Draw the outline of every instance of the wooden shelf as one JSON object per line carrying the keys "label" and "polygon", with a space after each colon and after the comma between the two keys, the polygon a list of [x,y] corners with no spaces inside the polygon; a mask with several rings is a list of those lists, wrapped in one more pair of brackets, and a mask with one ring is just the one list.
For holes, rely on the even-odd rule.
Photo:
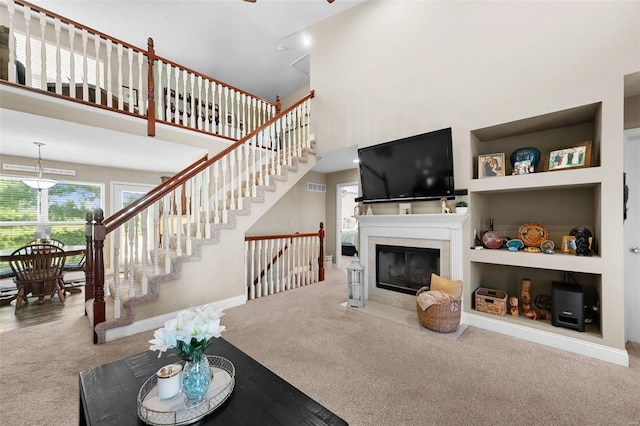
{"label": "wooden shelf", "polygon": [[563,271],[582,272],[596,274],[602,274],[604,269],[604,263],[601,257],[597,256],[593,256],[587,257],[557,252],[552,255],[540,253],[530,253],[522,251],[515,252],[511,252],[505,249],[485,249],[479,250],[471,249],[467,254],[470,261],[475,262],[520,267],[525,267]]}

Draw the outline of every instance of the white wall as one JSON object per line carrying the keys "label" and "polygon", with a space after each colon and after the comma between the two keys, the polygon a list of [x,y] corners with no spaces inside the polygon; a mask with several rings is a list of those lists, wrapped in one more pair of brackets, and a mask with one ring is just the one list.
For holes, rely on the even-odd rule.
{"label": "white wall", "polygon": [[452,126],[454,143],[454,162],[457,188],[468,188],[473,168],[469,136],[472,130],[598,102],[602,103],[600,166],[604,177],[601,190],[602,240],[601,251],[608,258],[604,269],[608,323],[604,326],[605,344],[624,349],[624,317],[613,310],[622,312],[623,280],[622,176],[624,104],[624,75],[640,71],[640,2],[609,1],[605,2],[584,2],[404,1],[370,1],[315,26],[312,32],[314,43],[311,54],[311,88],[315,90],[313,132],[316,136],[320,153],[357,144],[361,147]]}

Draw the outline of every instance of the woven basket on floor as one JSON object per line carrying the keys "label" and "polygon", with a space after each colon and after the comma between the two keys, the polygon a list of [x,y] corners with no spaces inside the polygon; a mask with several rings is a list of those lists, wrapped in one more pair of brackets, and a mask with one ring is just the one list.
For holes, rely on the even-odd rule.
{"label": "woven basket on floor", "polygon": [[[430,307],[423,311],[419,304],[416,301],[417,314],[421,324],[426,328],[438,332],[451,332],[456,331],[460,323],[461,313],[461,302],[459,298],[454,299],[454,300],[431,305]],[[417,295],[429,289],[426,287],[422,287],[417,293]]]}

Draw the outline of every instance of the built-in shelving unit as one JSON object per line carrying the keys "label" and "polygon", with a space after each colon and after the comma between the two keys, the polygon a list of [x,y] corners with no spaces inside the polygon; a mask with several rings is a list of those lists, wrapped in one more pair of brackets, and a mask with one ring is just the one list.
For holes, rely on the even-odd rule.
{"label": "built-in shelving unit", "polygon": [[[474,310],[474,292],[479,287],[498,289],[519,297],[521,280],[526,277],[533,281],[532,301],[538,295],[551,295],[551,282],[564,280],[568,271],[585,289],[585,303],[600,304],[606,282],[607,266],[598,246],[602,236],[602,189],[606,178],[601,163],[601,133],[602,107],[601,102],[470,131],[472,179],[469,184],[470,230],[480,236],[489,229],[489,222],[493,220],[493,229],[505,237],[518,238],[518,228],[531,221],[543,225],[549,230],[549,238],[556,244],[556,254],[549,254],[520,252],[514,253],[504,249],[467,250],[465,257],[468,261],[468,274],[464,291],[463,321],[468,324],[621,364],[629,362],[626,352],[608,344],[602,325],[607,322],[608,309],[601,310],[601,318],[582,332],[553,326],[550,320],[534,321],[522,315],[518,317],[492,315]],[[587,168],[545,171],[549,151],[574,146],[587,141],[591,142],[591,166]],[[593,254],[589,257],[566,254],[558,251],[563,238],[576,226],[586,226],[593,234]],[[535,173],[513,176],[509,156],[514,150],[525,147],[536,147],[541,153],[541,160]],[[478,155],[505,153],[505,176],[478,178]]]}

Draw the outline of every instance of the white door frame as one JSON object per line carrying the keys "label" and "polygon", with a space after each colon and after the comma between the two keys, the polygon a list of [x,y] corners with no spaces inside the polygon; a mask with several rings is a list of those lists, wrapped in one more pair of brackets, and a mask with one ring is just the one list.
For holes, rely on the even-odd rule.
{"label": "white door frame", "polygon": [[640,278],[640,254],[635,254],[631,252],[632,247],[640,248],[640,171],[636,160],[640,157],[640,128],[624,130],[624,170],[627,174],[626,180],[630,191],[628,205],[628,212],[624,227],[624,276],[625,322],[625,337],[626,341],[640,342]]}
{"label": "white door frame", "polygon": [[348,186],[359,186],[359,184],[356,180],[355,182],[350,182],[340,183],[336,184],[336,205],[335,248],[335,253],[336,253],[334,261],[337,269],[341,268],[341,235],[342,213],[342,188]]}

